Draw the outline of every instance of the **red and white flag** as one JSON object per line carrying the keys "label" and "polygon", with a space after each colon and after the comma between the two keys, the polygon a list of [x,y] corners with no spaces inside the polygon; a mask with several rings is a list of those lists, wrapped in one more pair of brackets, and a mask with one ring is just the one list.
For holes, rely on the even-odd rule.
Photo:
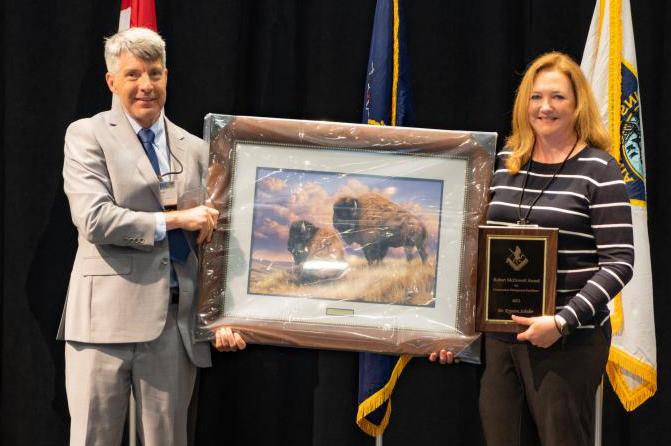
{"label": "red and white flag", "polygon": [[142,27],[157,31],[157,26],[155,4],[155,0],[122,0],[119,21],[119,26],[118,30],[121,31],[134,27]]}

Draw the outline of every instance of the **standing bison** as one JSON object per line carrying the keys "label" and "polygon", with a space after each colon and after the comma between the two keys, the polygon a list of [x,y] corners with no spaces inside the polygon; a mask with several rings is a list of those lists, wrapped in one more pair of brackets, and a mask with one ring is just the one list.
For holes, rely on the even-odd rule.
{"label": "standing bison", "polygon": [[331,279],[339,277],[348,266],[344,260],[345,253],[343,244],[337,232],[330,228],[319,228],[309,221],[301,220],[291,223],[287,247],[293,257],[297,274],[302,281],[311,281],[323,279]]}
{"label": "standing bison", "polygon": [[363,248],[364,254],[369,264],[378,263],[382,261],[390,247],[403,247],[408,261],[412,260],[415,247],[423,263],[427,260],[426,244],[427,234],[425,226],[415,215],[377,193],[366,193],[356,198],[346,196],[339,199],[333,205],[333,225],[347,244],[357,243]]}

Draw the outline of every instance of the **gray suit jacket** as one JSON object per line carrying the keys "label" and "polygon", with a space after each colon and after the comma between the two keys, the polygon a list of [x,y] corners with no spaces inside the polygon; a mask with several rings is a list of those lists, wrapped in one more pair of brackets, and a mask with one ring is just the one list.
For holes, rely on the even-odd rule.
{"label": "gray suit jacket", "polygon": [[[159,196],[159,182],[145,153],[118,101],[114,102],[111,110],[72,123],[65,134],[64,189],[69,201],[73,221],[78,231],[78,248],[70,279],[66,302],[57,339],[91,343],[115,343],[146,342],[157,338],[163,330],[169,305],[170,262],[167,237],[158,243],[154,241],[155,221],[153,213],[162,211]],[[172,152],[183,164],[184,171],[175,177],[178,196],[203,186],[208,164],[208,148],[202,140],[186,132],[166,119],[165,125],[168,144]],[[191,329],[195,318],[197,261],[192,252],[185,265],[175,264],[180,287],[178,325],[189,357],[197,367],[211,366],[209,344],[193,343]]]}

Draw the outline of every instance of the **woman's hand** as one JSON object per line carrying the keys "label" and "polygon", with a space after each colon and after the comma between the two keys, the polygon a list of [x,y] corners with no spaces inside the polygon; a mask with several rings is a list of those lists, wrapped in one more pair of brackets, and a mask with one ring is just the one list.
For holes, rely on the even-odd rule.
{"label": "woman's hand", "polygon": [[554,316],[544,316],[527,318],[513,315],[512,320],[518,324],[523,325],[528,327],[525,331],[517,335],[517,340],[522,341],[529,341],[532,345],[543,348],[551,347],[561,336],[556,325]]}
{"label": "woman's hand", "polygon": [[434,362],[438,360],[440,364],[451,364],[456,361],[452,352],[442,349],[438,352],[434,351],[428,357],[429,361]]}
{"label": "woman's hand", "polygon": [[240,334],[231,330],[229,327],[219,327],[215,332],[215,338],[212,342],[212,345],[219,351],[234,351],[246,349],[246,343]]}

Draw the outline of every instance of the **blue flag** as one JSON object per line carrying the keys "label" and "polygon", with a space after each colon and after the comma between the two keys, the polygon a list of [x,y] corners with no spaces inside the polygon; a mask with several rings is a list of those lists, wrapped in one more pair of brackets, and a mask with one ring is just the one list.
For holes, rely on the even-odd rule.
{"label": "blue flag", "polygon": [[[400,0],[377,0],[367,71],[362,121],[366,124],[400,126],[408,126],[413,124],[414,116],[404,33],[404,25],[401,19]],[[400,357],[369,353],[359,353],[359,379],[357,425],[370,436],[381,436],[389,422],[391,411],[391,394],[398,378],[411,357],[406,355]]]}
{"label": "blue flag", "polygon": [[414,125],[414,116],[413,103],[410,85],[409,65],[406,54],[406,46],[404,36],[404,25],[401,19],[400,0],[377,0],[366,79],[362,122],[366,124],[409,126]]}

